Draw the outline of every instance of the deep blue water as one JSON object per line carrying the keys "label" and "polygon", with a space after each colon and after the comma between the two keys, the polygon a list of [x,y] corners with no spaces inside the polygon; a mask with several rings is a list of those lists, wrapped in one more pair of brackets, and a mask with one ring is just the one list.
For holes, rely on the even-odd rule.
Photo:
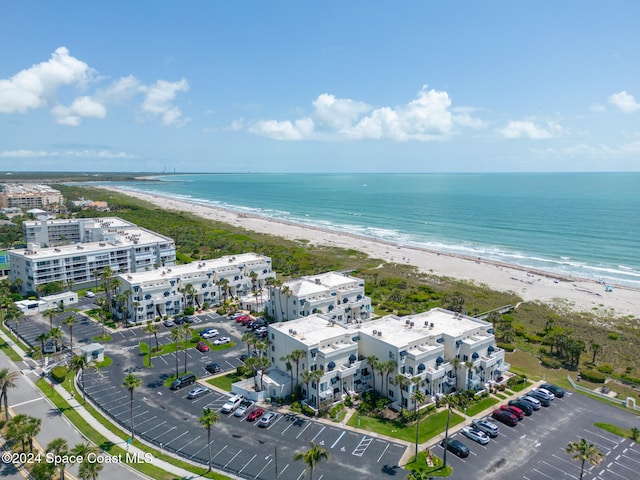
{"label": "deep blue water", "polygon": [[562,274],[640,287],[640,173],[614,173],[504,174],[199,174],[158,177],[159,182],[119,183],[119,187],[171,196],[253,214],[369,236],[400,244],[410,244],[444,252],[456,253],[506,262]]}

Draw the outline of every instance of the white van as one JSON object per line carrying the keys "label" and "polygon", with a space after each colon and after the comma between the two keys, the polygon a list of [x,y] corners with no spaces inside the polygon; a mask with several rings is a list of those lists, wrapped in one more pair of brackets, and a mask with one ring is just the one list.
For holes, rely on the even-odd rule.
{"label": "white van", "polygon": [[95,297],[95,293],[89,290],[88,289],[85,293],[85,297],[88,298],[93,298]]}

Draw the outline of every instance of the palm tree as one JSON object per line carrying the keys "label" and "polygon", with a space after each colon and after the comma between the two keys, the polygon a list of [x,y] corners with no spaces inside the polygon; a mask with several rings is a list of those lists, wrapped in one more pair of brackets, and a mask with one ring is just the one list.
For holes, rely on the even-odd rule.
{"label": "palm tree", "polygon": [[588,462],[592,465],[597,465],[602,461],[603,457],[602,453],[597,449],[595,445],[589,443],[582,437],[579,442],[570,442],[567,446],[565,450],[566,453],[572,455],[572,459],[581,461],[580,480],[582,480],[584,473],[585,462]]}
{"label": "palm tree", "polygon": [[418,462],[418,450],[419,434],[419,430],[420,418],[418,412],[420,405],[424,402],[426,397],[424,393],[419,389],[420,383],[416,382],[416,389],[411,398],[414,403],[414,411],[416,419],[416,425],[415,448],[415,455],[414,462]]}
{"label": "palm tree", "polygon": [[179,375],[178,352],[178,347],[179,343],[183,340],[183,330],[178,327],[174,327],[171,331],[168,339],[175,340],[175,354],[174,352],[176,363],[176,379]]}
{"label": "palm tree", "polygon": [[250,346],[255,346],[255,345],[258,340],[255,335],[251,332],[247,332],[242,336],[241,340],[246,343],[247,347],[247,356],[251,356]]}
{"label": "palm tree", "polygon": [[286,298],[286,316],[285,321],[290,319],[289,318],[289,299],[293,293],[288,285],[284,285],[281,290],[281,292]]}
{"label": "palm tree", "polygon": [[255,356],[251,356],[246,359],[244,363],[245,369],[251,371],[254,379],[254,387],[256,391],[258,391],[257,378],[257,370],[259,366],[259,358]]}
{"label": "palm tree", "polygon": [[602,350],[602,346],[594,341],[595,340],[590,340],[590,348],[593,354],[592,363],[595,364],[596,358],[596,357]]}
{"label": "palm tree", "polygon": [[368,365],[372,372],[373,384],[373,389],[375,392],[375,371],[378,369],[379,363],[378,357],[374,355],[370,355],[370,356],[366,358]]}
{"label": "palm tree", "polygon": [[34,437],[40,433],[42,422],[40,418],[33,417],[29,416],[24,427],[24,433],[29,442],[30,452],[33,452],[33,441]]}
{"label": "palm tree", "polygon": [[50,331],[53,327],[53,318],[59,313],[57,310],[53,309],[47,309],[44,313],[43,311],[43,315],[49,318],[50,326]]}
{"label": "palm tree", "polygon": [[63,437],[58,437],[49,442],[46,448],[46,452],[53,455],[55,460],[60,460],[60,463],[55,463],[55,467],[60,469],[60,480],[64,480],[65,468],[66,464],[61,462],[64,456],[68,455],[69,451],[68,443]]}
{"label": "palm tree", "polygon": [[143,331],[149,335],[148,354],[148,359],[149,367],[152,367],[151,358],[151,352],[152,348],[150,343],[152,333],[155,337],[156,343],[156,352],[158,349],[158,345],[157,334],[159,331],[159,325],[152,323],[148,323],[143,327]]}
{"label": "palm tree", "polygon": [[48,336],[50,338],[54,340],[55,344],[55,350],[58,351],[58,345],[60,341],[63,337],[64,333],[60,327],[55,327],[49,331]]}
{"label": "palm tree", "polygon": [[203,413],[199,420],[200,424],[207,430],[208,461],[208,472],[210,472],[212,468],[211,435],[212,428],[214,424],[220,420],[220,416],[216,411],[206,407],[203,409]]}
{"label": "palm tree", "polygon": [[40,341],[41,343],[41,351],[44,351],[44,344],[45,342],[49,337],[47,333],[42,333],[36,337],[35,340],[36,341]]}
{"label": "palm tree", "polygon": [[404,408],[404,394],[405,388],[411,383],[410,379],[403,374],[399,372],[394,378],[394,383],[399,387],[400,391],[400,396],[401,416]]}
{"label": "palm tree", "polygon": [[106,266],[103,270],[101,274],[101,278],[105,293],[105,301],[106,299],[105,305],[107,313],[111,313],[111,283],[113,275],[113,271],[110,266]]}
{"label": "palm tree", "polygon": [[18,371],[11,371],[7,368],[2,368],[0,371],[0,407],[4,399],[5,419],[8,420],[9,418],[8,403],[8,389],[17,387],[17,380],[20,375]]}
{"label": "palm tree", "polygon": [[318,464],[322,460],[329,460],[329,453],[323,448],[311,441],[311,448],[305,452],[299,452],[295,453],[293,457],[294,461],[303,460],[305,464],[309,467],[310,471],[309,479],[312,480],[314,470]]}
{"label": "palm tree", "polygon": [[83,400],[86,401],[85,391],[84,386],[84,373],[85,369],[89,366],[89,362],[84,355],[74,355],[71,359],[69,366],[69,371],[73,372],[74,376],[79,372],[81,376],[81,383],[83,396]]}
{"label": "palm tree", "polygon": [[134,374],[130,374],[125,377],[122,386],[128,389],[130,397],[130,413],[131,435],[131,440],[133,441],[135,437],[134,423],[133,408],[133,395],[135,388],[141,387],[141,380],[133,375]]}
{"label": "palm tree", "polygon": [[285,367],[288,372],[289,372],[290,376],[290,388],[292,396],[293,394],[293,367],[291,361],[291,355],[290,353],[280,358],[280,360],[285,362]]}
{"label": "palm tree", "polygon": [[184,355],[185,359],[184,364],[184,373],[188,372],[187,371],[188,344],[188,340],[192,337],[193,333],[193,329],[187,324],[186,323],[181,326],[182,334],[183,332],[184,344]]}
{"label": "palm tree", "polygon": [[73,325],[78,322],[74,315],[69,315],[69,316],[65,318],[61,323],[69,328],[70,336],[70,349],[72,353],[73,351]]}
{"label": "palm tree", "polygon": [[447,458],[449,434],[450,417],[451,411],[451,404],[452,406],[451,399],[446,395],[443,399],[447,406],[447,418],[445,432],[445,446],[443,456],[443,469],[447,470],[446,469],[447,465]]}
{"label": "palm tree", "polygon": [[93,461],[84,460],[80,463],[79,470],[79,475],[80,479],[85,480],[97,480],[99,476],[100,471],[104,468],[101,462],[95,460]]}
{"label": "palm tree", "polygon": [[15,327],[15,335],[17,340],[19,338],[19,334],[18,330],[19,322],[26,319],[23,314],[22,311],[13,305],[11,305],[7,310],[5,316],[5,321],[13,320]]}
{"label": "palm tree", "polygon": [[25,414],[17,414],[6,423],[6,439],[15,442],[20,441],[22,446],[22,450],[25,451],[25,444],[28,439],[26,427],[30,417]]}
{"label": "palm tree", "polygon": [[397,363],[393,360],[389,360],[385,362],[381,362],[380,367],[381,371],[384,371],[386,380],[386,387],[384,391],[387,392],[387,397],[388,393],[389,377],[390,374],[397,370]]}
{"label": "palm tree", "polygon": [[289,353],[291,360],[295,362],[296,366],[296,392],[299,388],[299,365],[300,361],[302,358],[306,358],[307,354],[308,353],[303,350],[299,349],[295,349]]}

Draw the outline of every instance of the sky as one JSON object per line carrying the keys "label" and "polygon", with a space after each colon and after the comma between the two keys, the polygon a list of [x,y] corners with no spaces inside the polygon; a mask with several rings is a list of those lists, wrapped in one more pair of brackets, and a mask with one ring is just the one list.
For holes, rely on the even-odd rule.
{"label": "sky", "polygon": [[322,1],[147,1],[3,0],[0,4],[0,171],[150,172],[454,172],[640,171],[640,4],[637,0],[427,1],[326,0]]}

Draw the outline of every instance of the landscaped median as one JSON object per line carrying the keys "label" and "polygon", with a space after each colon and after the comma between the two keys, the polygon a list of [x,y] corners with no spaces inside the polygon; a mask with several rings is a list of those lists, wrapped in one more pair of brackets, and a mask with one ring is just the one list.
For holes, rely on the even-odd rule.
{"label": "landscaped median", "polygon": [[[176,352],[179,354],[185,350],[191,348],[195,349],[198,342],[203,342],[208,346],[210,350],[223,350],[235,347],[236,343],[232,342],[220,345],[213,345],[210,341],[203,339],[198,336],[193,336],[192,338],[178,342],[176,350],[176,342],[172,342],[160,345],[158,349],[154,346],[151,347],[151,359],[160,356]],[[150,366],[149,359],[149,344],[145,342],[141,341],[138,346],[140,353],[144,355],[144,364],[147,368]]]}

